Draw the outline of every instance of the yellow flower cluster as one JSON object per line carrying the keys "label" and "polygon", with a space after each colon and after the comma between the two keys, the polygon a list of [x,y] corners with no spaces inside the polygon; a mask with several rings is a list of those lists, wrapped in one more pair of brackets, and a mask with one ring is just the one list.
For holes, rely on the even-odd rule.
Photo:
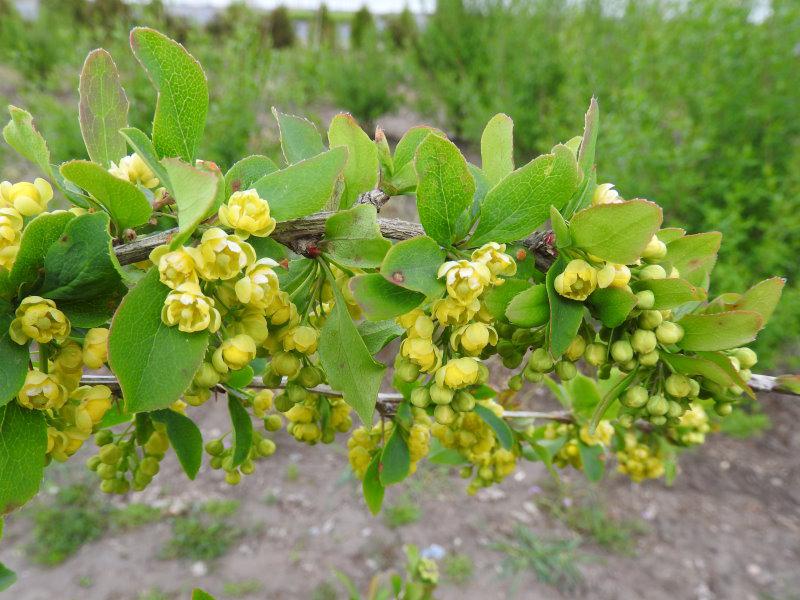
{"label": "yellow flower cluster", "polygon": [[[310,443],[322,442],[329,443],[333,441],[336,432],[344,433],[348,431],[352,425],[352,420],[350,415],[351,407],[340,398],[326,398],[316,393],[306,392],[304,400],[294,404],[284,413],[288,421],[286,430],[299,441]],[[323,403],[328,403],[329,413],[328,423],[324,423],[322,417]]]}
{"label": "yellow flower cluster", "polygon": [[633,481],[637,483],[649,478],[658,478],[664,475],[664,462],[658,451],[638,441],[635,434],[627,433],[624,439],[624,449],[617,451],[618,471],[629,476]]}
{"label": "yellow flower cluster", "polygon": [[688,445],[699,445],[704,443],[706,435],[710,430],[710,426],[707,413],[701,405],[697,403],[692,403],[689,408],[683,413],[677,426],[671,430],[671,435],[683,444]]}
{"label": "yellow flower cluster", "polygon": [[158,179],[150,168],[138,154],[134,153],[121,159],[117,165],[112,162],[108,172],[116,177],[137,185],[150,189],[156,188],[160,183]]}
{"label": "yellow flower cluster", "polygon": [[[369,465],[382,443],[386,443],[397,425],[392,420],[384,423],[379,423],[368,429],[362,426],[353,430],[347,442],[349,463],[354,472],[359,479],[363,479]],[[412,411],[413,422],[407,432],[407,444],[409,451],[409,474],[416,473],[419,461],[428,455],[430,448],[431,431],[432,421],[424,410],[414,407]]]}
{"label": "yellow flower cluster", "polygon": [[27,182],[12,183],[8,181],[0,182],[0,208],[14,208],[20,216],[33,217],[45,211],[49,202],[53,197],[53,189],[47,181],[41,178],[36,178],[33,183]]}
{"label": "yellow flower cluster", "polygon": [[556,466],[563,468],[569,465],[576,469],[581,470],[583,465],[580,453],[579,441],[588,446],[601,445],[605,447],[610,446],[614,433],[614,429],[609,420],[603,420],[598,423],[595,433],[591,434],[587,425],[578,426],[570,423],[551,422],[546,425],[543,433],[544,439],[551,440],[565,438],[565,442],[554,456],[553,461]]}

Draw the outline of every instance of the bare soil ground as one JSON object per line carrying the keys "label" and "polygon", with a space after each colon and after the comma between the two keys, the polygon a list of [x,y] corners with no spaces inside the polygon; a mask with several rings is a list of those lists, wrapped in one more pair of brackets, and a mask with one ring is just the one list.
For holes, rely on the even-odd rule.
{"label": "bare soil ground", "polygon": [[[533,573],[503,574],[500,568],[504,555],[491,546],[521,525],[545,539],[574,538],[576,534],[536,506],[549,477],[540,464],[526,463],[501,486],[469,498],[457,473],[428,467],[406,484],[388,492],[386,506],[412,502],[423,510],[419,521],[392,529],[385,518],[370,516],[360,497],[357,482],[348,475],[344,445],[306,447],[278,434],[279,451],[234,489],[225,485],[219,473],[204,467],[195,483],[186,480],[175,461],[168,458],[151,488],[124,501],[151,503],[178,514],[194,503],[214,498],[234,498],[242,503],[233,520],[249,531],[225,556],[210,562],[160,559],[158,555],[171,530],[168,518],[125,534],[108,535],[82,547],[79,552],[55,568],[36,566],[26,556],[25,547],[31,540],[31,524],[24,512],[9,518],[0,558],[19,574],[19,583],[6,594],[20,600],[88,598],[103,600],[185,597],[197,585],[223,598],[244,593],[224,584],[248,581],[253,589],[248,597],[281,599],[346,597],[340,586],[338,595],[322,596],[335,568],[349,574],[364,591],[373,575],[391,568],[402,569],[402,543],[413,543],[424,549],[436,543],[448,553],[466,554],[474,563],[473,574],[465,584],[456,585],[443,575],[438,597],[446,599],[520,598],[661,599],[787,599],[800,597],[800,434],[797,427],[800,406],[788,397],[765,396],[761,399],[776,426],[762,437],[740,440],[714,436],[703,449],[684,455],[678,479],[671,488],[658,481],[636,486],[618,475],[606,479],[597,489],[613,516],[640,519],[647,524],[635,541],[635,552],[629,556],[611,553],[586,536],[575,558],[585,581],[576,589],[566,591],[541,583]],[[206,411],[201,423],[206,435],[218,434],[227,419],[222,404]],[[63,484],[78,477],[82,466],[77,462],[57,471],[54,481]],[[567,472],[565,479],[583,487],[577,474]],[[158,589],[163,596],[144,595]]]}

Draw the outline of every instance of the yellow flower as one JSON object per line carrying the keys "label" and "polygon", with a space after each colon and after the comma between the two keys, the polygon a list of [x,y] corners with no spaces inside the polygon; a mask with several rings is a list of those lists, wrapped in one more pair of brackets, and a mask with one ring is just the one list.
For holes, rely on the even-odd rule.
{"label": "yellow flower", "polygon": [[110,388],[104,385],[99,385],[91,386],[85,385],[79,387],[71,393],[71,398],[79,401],[83,409],[85,409],[91,418],[92,423],[96,424],[100,422],[105,414],[110,409],[112,402],[112,392]]}
{"label": "yellow flower", "polygon": [[465,357],[451,360],[438,369],[435,375],[435,380],[440,386],[447,387],[451,389],[457,389],[477,383],[480,378],[480,367],[479,363],[476,359],[469,357]]}
{"label": "yellow flower", "polygon": [[406,338],[401,344],[400,351],[402,356],[407,358],[419,367],[422,372],[431,372],[438,368],[441,363],[441,352],[439,348],[435,346],[430,339],[418,338]]}
{"label": "yellow flower", "polygon": [[168,325],[173,326],[177,325],[180,331],[189,332],[196,332],[208,329],[212,333],[216,332],[220,325],[221,318],[212,299],[205,296],[200,289],[198,285],[190,283],[184,283],[168,294],[162,309],[162,320]]}
{"label": "yellow flower", "polygon": [[256,345],[253,339],[249,336],[240,334],[224,340],[214,353],[212,359],[212,363],[215,369],[222,373],[226,373],[230,370],[239,370],[245,367],[255,358],[256,352]]}
{"label": "yellow flower", "polygon": [[47,432],[48,439],[46,453],[59,462],[64,462],[80,448],[91,432],[82,431],[76,427],[71,428],[61,431],[54,427],[48,425]]}
{"label": "yellow flower", "polygon": [[262,418],[265,416],[266,412],[272,408],[274,394],[272,390],[264,389],[256,393],[253,398],[252,404],[254,413],[257,417]]}
{"label": "yellow flower", "polygon": [[235,283],[235,292],[238,300],[244,304],[248,304],[261,309],[266,309],[273,301],[279,290],[278,276],[273,269],[278,263],[269,258],[262,258],[246,269],[244,276]]}
{"label": "yellow flower", "polygon": [[108,358],[108,342],[109,330],[106,328],[93,328],[88,330],[84,339],[83,350],[83,362],[89,369],[97,369],[101,368]]}
{"label": "yellow flower", "polygon": [[434,333],[435,325],[432,319],[420,309],[416,309],[397,318],[398,323],[407,331],[407,336],[413,338],[426,338],[430,339]]}
{"label": "yellow flower", "polygon": [[138,154],[134,153],[121,159],[117,166],[112,162],[108,172],[116,177],[144,187],[150,189],[156,188],[160,183],[158,179],[150,168]]}
{"label": "yellow flower", "polygon": [[226,280],[235,277],[246,267],[253,264],[256,260],[256,255],[253,248],[238,236],[228,234],[219,228],[210,228],[204,233],[198,246],[190,250],[195,261],[197,271],[202,278],[210,281],[220,279]]}
{"label": "yellow flower", "polygon": [[83,362],[82,357],[82,349],[77,343],[71,340],[67,340],[61,346],[53,358],[52,363],[51,373],[56,380],[68,390],[73,390],[79,386],[82,373]]}
{"label": "yellow flower", "polygon": [[245,239],[251,234],[258,237],[265,237],[272,233],[276,225],[275,219],[270,216],[270,208],[268,202],[260,197],[255,189],[234,192],[225,204],[220,207],[218,213],[219,219],[222,224],[235,230],[236,234]]}
{"label": "yellow flower", "polygon": [[149,257],[151,262],[158,267],[160,281],[169,287],[175,289],[182,284],[188,282],[198,284],[198,279],[193,254],[186,248],[182,247],[171,252],[166,244],[157,247],[151,252]]}
{"label": "yellow flower", "polygon": [[483,263],[464,260],[446,262],[440,266],[437,277],[444,277],[447,290],[450,297],[463,305],[470,305],[482,293],[484,289],[492,280],[492,274],[488,267]]}
{"label": "yellow flower", "polygon": [[273,325],[281,325],[297,319],[298,315],[296,307],[291,301],[288,294],[283,291],[279,291],[275,296],[272,302],[265,310],[265,314]]}
{"label": "yellow flower", "polygon": [[23,225],[23,220],[21,215],[15,208],[9,207],[2,207],[0,210],[0,266],[10,270],[16,257],[19,247]]}
{"label": "yellow flower", "polygon": [[609,445],[614,434],[614,429],[609,420],[601,420],[597,425],[594,434],[590,434],[588,426],[584,425],[581,427],[579,435],[581,440],[587,445],[592,446],[598,444],[605,446]]}
{"label": "yellow flower", "polygon": [[475,250],[474,250],[471,257],[473,261],[484,264],[487,266],[492,275],[492,285],[499,285],[504,282],[498,276],[513,276],[517,270],[517,266],[512,257],[505,253],[506,245],[494,242],[490,242]]}
{"label": "yellow flower", "polygon": [[475,356],[480,354],[487,345],[495,345],[498,340],[498,334],[494,328],[482,322],[474,322],[463,326],[455,330],[450,339],[450,344],[453,349],[457,351],[459,344],[465,353]]}
{"label": "yellow flower", "polygon": [[283,339],[283,347],[285,351],[295,350],[306,355],[312,355],[317,349],[319,333],[317,329],[309,326],[299,326],[290,330]]}
{"label": "yellow flower", "polygon": [[597,286],[597,273],[595,269],[585,261],[581,259],[575,259],[570,261],[564,271],[555,278],[554,285],[555,290],[561,295],[576,300],[585,300]]}
{"label": "yellow flower", "polygon": [[623,199],[619,195],[618,191],[614,189],[614,184],[610,183],[606,183],[602,184],[599,184],[595,189],[592,199],[592,204],[595,205],[605,204],[622,203]]}
{"label": "yellow flower", "polygon": [[0,183],[0,206],[13,207],[22,215],[29,217],[37,215],[45,211],[49,202],[53,197],[53,189],[47,181],[41,178],[36,178],[33,183],[23,182],[12,184],[7,181]]}
{"label": "yellow flower", "polygon": [[269,332],[266,319],[261,310],[254,307],[246,307],[245,309],[235,314],[234,319],[227,327],[228,332],[235,335],[240,334],[246,334],[253,338],[257,346],[262,344],[269,338]]}
{"label": "yellow flower", "polygon": [[19,404],[27,408],[41,410],[62,408],[68,397],[67,391],[52,375],[41,372],[37,369],[28,370],[24,384],[17,395]]}
{"label": "yellow flower", "polygon": [[12,321],[9,332],[11,338],[20,345],[26,344],[31,338],[42,345],[54,341],[63,342],[70,333],[70,324],[63,312],[57,309],[54,301],[36,296],[29,296],[22,301],[16,311],[16,318]]}
{"label": "yellow flower", "polygon": [[470,304],[464,305],[450,297],[448,297],[435,301],[432,306],[432,314],[439,323],[443,325],[461,325],[466,323],[480,310],[481,306],[479,300],[475,299]]}

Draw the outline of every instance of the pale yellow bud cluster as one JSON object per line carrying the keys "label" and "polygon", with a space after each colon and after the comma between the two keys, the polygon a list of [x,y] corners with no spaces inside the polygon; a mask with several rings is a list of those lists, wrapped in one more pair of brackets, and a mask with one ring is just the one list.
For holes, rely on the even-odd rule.
{"label": "pale yellow bud cluster", "polygon": [[154,173],[141,157],[139,154],[135,153],[121,158],[118,164],[111,163],[109,173],[118,178],[149,189],[153,189],[159,186],[159,180]]}
{"label": "pale yellow bud cluster", "polygon": [[683,444],[688,445],[699,445],[704,443],[706,435],[711,429],[707,413],[701,405],[695,402],[691,404],[687,410],[683,413],[677,426],[671,430],[672,436]]}
{"label": "pale yellow bud cluster", "polygon": [[638,441],[635,434],[629,432],[625,437],[623,450],[617,451],[618,471],[629,476],[633,481],[637,483],[650,478],[658,478],[664,475],[664,463],[658,451]]}
{"label": "pale yellow bud cluster", "polygon": [[610,183],[597,184],[592,199],[592,205],[623,203],[623,200],[618,191],[614,188],[614,184]]}
{"label": "pale yellow bud cluster", "polygon": [[45,211],[49,202],[53,197],[53,189],[47,181],[41,178],[36,178],[33,183],[27,182],[21,182],[13,184],[8,181],[0,182],[0,208],[12,207],[21,215],[27,217],[33,217]]}

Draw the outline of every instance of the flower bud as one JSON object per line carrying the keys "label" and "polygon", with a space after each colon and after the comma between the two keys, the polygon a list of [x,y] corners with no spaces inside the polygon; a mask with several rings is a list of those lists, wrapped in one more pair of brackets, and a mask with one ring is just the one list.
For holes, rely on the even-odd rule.
{"label": "flower bud", "polygon": [[418,407],[423,408],[427,407],[431,401],[431,397],[429,389],[421,386],[413,389],[410,395],[410,400],[411,404]]}
{"label": "flower bud", "polygon": [[203,294],[198,285],[186,282],[170,292],[165,300],[162,310],[162,321],[171,327],[177,325],[179,330],[185,332],[196,332],[208,329],[212,334],[218,330],[221,322],[221,317],[218,310],[214,306],[214,301]]}
{"label": "flower bud", "polygon": [[238,335],[224,340],[214,353],[212,359],[212,363],[215,369],[221,373],[226,373],[230,370],[240,370],[249,364],[255,357],[257,348],[253,339],[246,335]]}
{"label": "flower bud", "polygon": [[614,189],[614,184],[610,183],[604,183],[596,186],[592,198],[592,205],[609,204],[622,203],[623,201],[617,190]]}
{"label": "flower bud", "polygon": [[597,286],[597,271],[588,263],[581,259],[573,259],[567,265],[564,271],[555,278],[554,283],[555,290],[561,295],[568,298],[580,301],[585,300],[594,290]]}
{"label": "flower bud", "polygon": [[665,389],[668,394],[676,398],[683,398],[689,396],[692,390],[689,378],[681,374],[676,373],[670,375],[665,382]]}
{"label": "flower bud", "polygon": [[462,389],[455,392],[451,405],[453,409],[459,412],[468,412],[473,410],[476,404],[475,398],[471,393],[464,389]]}
{"label": "flower bud", "polygon": [[651,280],[659,280],[664,279],[668,276],[665,270],[661,265],[654,264],[643,267],[639,272],[639,278],[644,281]]}
{"label": "flower bud", "polygon": [[630,343],[626,340],[618,340],[611,345],[610,352],[611,356],[616,363],[623,364],[633,359],[633,349]]}
{"label": "flower bud", "polygon": [[264,418],[266,412],[272,408],[274,394],[272,390],[267,389],[263,389],[256,393],[252,401],[254,415],[260,418]]}
{"label": "flower bud", "polygon": [[293,352],[278,352],[273,357],[271,363],[271,368],[272,372],[281,377],[285,376],[290,379],[296,377],[302,367],[301,359]]}
{"label": "flower bud", "polygon": [[656,330],[656,336],[659,342],[665,345],[669,345],[678,343],[683,338],[684,332],[683,328],[679,324],[665,320]]}
{"label": "flower bud", "polygon": [[457,416],[456,412],[448,405],[438,405],[434,410],[433,415],[437,422],[446,425],[453,423],[456,420]]}
{"label": "flower bud", "polygon": [[451,336],[450,341],[451,349],[456,350],[460,346],[466,354],[473,356],[479,355],[487,345],[495,345],[498,341],[497,333],[493,327],[480,322],[474,322],[456,329]]}
{"label": "flower bud", "polygon": [[656,365],[660,358],[659,351],[655,350],[651,352],[639,356],[639,362],[642,366],[647,367],[651,367]]}
{"label": "flower bud", "polygon": [[663,241],[658,239],[657,235],[654,235],[643,251],[642,257],[646,260],[656,262],[664,258],[667,253],[667,248]]}
{"label": "flower bud", "polygon": [[54,340],[62,343],[70,333],[70,324],[64,313],[57,309],[54,301],[36,296],[29,296],[24,298],[15,312],[16,318],[12,320],[9,330],[9,335],[17,344],[24,345],[31,339],[41,344],[49,343]]}
{"label": "flower bud", "polygon": [[452,400],[455,392],[449,387],[445,387],[437,383],[433,383],[429,389],[429,393],[431,400],[434,404],[441,405],[449,404]]}
{"label": "flower bud", "polygon": [[656,329],[663,321],[663,317],[660,311],[652,310],[645,310],[639,315],[638,322],[638,326],[643,329],[648,330]]}
{"label": "flower bud", "polygon": [[606,362],[607,352],[607,347],[600,343],[592,343],[587,346],[584,355],[585,360],[591,365],[596,366],[601,366]]}
{"label": "flower bud", "polygon": [[543,348],[537,348],[532,352],[528,362],[528,364],[533,370],[543,373],[551,371],[554,366],[554,362],[547,351]]}
{"label": "flower bud", "polygon": [[575,363],[563,360],[556,363],[555,368],[555,372],[562,381],[567,381],[572,379],[576,376],[578,372]]}
{"label": "flower bud", "polygon": [[649,399],[648,393],[646,389],[639,385],[629,387],[621,397],[621,401],[623,405],[629,408],[640,408],[646,405]]}
{"label": "flower bud", "polygon": [[319,331],[313,327],[307,326],[297,326],[289,331],[283,339],[283,346],[286,351],[296,350],[302,354],[311,355],[317,350]]}
{"label": "flower bud", "polygon": [[745,347],[735,349],[732,355],[738,359],[741,369],[751,369],[757,362],[758,358],[756,353],[752,349]]}
{"label": "flower bud", "polygon": [[587,345],[585,340],[582,336],[578,335],[572,341],[565,351],[564,356],[568,361],[575,362],[581,358],[585,350]]}
{"label": "flower bud", "polygon": [[83,362],[89,369],[99,369],[107,362],[108,356],[108,342],[109,330],[106,328],[93,328],[88,330],[84,339],[82,356]]}
{"label": "flower bud", "polygon": [[664,416],[668,411],[668,400],[661,394],[655,394],[649,398],[646,407],[648,413],[653,416]]}
{"label": "flower bud", "polygon": [[220,379],[219,374],[210,362],[204,362],[195,374],[193,380],[193,385],[202,388],[210,389],[219,383]]}
{"label": "flower bud", "polygon": [[652,309],[655,303],[655,298],[654,293],[650,290],[643,290],[636,293],[637,303],[637,308],[644,310]]}
{"label": "flower bud", "polygon": [[226,226],[234,229],[237,236],[245,239],[251,234],[258,237],[267,237],[274,231],[276,224],[275,219],[271,217],[269,203],[261,198],[255,189],[234,192],[225,204],[218,209],[218,216],[221,223]]}
{"label": "flower bud", "polygon": [[464,358],[452,359],[436,371],[435,378],[437,383],[441,386],[447,387],[451,389],[457,389],[476,384],[480,375],[478,360],[465,356]]}
{"label": "flower bud", "polygon": [[310,365],[302,367],[296,379],[297,383],[308,389],[313,388],[321,384],[323,379],[321,372],[317,367]]}
{"label": "flower bud", "polygon": [[471,303],[463,304],[448,296],[433,303],[431,311],[434,317],[441,325],[447,326],[463,325],[472,319],[481,308],[480,301],[476,298]]}
{"label": "flower bud", "polygon": [[655,334],[653,331],[642,329],[637,329],[633,334],[630,341],[634,351],[640,354],[648,354],[656,349],[657,343],[657,339]]}
{"label": "flower bud", "polygon": [[47,181],[41,178],[36,178],[33,183],[23,182],[12,184],[7,181],[0,183],[0,206],[12,207],[20,214],[27,217],[35,216],[45,211],[49,202],[53,197],[53,189]]}

